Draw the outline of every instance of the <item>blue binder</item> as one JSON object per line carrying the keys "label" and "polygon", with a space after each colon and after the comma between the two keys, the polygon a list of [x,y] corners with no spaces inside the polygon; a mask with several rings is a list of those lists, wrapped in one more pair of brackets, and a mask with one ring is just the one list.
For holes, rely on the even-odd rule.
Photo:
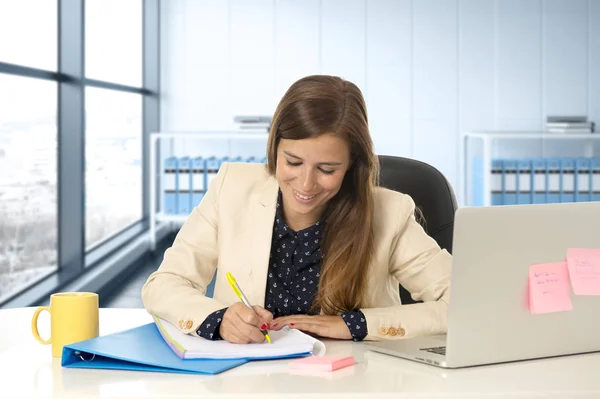
{"label": "blue binder", "polygon": [[547,199],[548,203],[560,203],[561,191],[560,160],[556,158],[552,158],[547,160],[547,171],[548,175],[547,186]]}
{"label": "blue binder", "polygon": [[493,159],[491,169],[492,177],[491,182],[492,182],[491,186],[492,191],[491,196],[491,201],[492,205],[503,205],[503,189],[504,191],[503,182],[503,175],[502,171],[503,165],[503,160],[499,159]]}
{"label": "blue binder", "polygon": [[591,201],[600,201],[600,158],[594,158],[591,162]]}
{"label": "blue binder", "polygon": [[521,159],[517,161],[517,192],[516,199],[518,204],[530,204],[533,202],[532,195],[532,162],[528,159]]}
{"label": "blue binder", "polygon": [[192,184],[191,188],[192,192],[192,200],[191,209],[198,205],[201,201],[204,195],[206,186],[205,164],[205,160],[201,157],[197,157],[192,160]]}
{"label": "blue binder", "polygon": [[511,159],[506,159],[503,166],[504,184],[504,196],[503,205],[515,205],[517,202],[517,160]]}
{"label": "blue binder", "polygon": [[253,156],[250,156],[247,160],[246,162],[253,163],[263,163],[263,162],[262,158]]}
{"label": "blue binder", "polygon": [[169,157],[164,160],[164,183],[163,212],[166,214],[176,214],[178,210],[177,197],[177,157]]}
{"label": "blue binder", "polygon": [[590,201],[590,197],[591,193],[590,191],[591,185],[591,163],[589,158],[578,158],[575,163],[575,202],[586,202]]}
{"label": "blue binder", "polygon": [[178,214],[186,215],[190,213],[190,208],[192,200],[191,185],[191,158],[187,157],[180,158],[178,162],[178,188],[177,192],[178,198]]}
{"label": "blue binder", "polygon": [[245,359],[234,359],[214,360],[204,359],[184,360],[178,357],[162,338],[155,323],[150,323],[145,325],[117,333],[99,337],[64,346],[62,354],[61,365],[67,368],[106,369],[160,372],[196,374],[216,374],[249,362]]}
{"label": "blue binder", "polygon": [[564,158],[560,160],[561,166],[561,179],[560,202],[564,203],[567,202],[575,202],[575,160],[571,158]]}
{"label": "blue binder", "polygon": [[532,200],[534,204],[542,204],[547,202],[546,193],[547,182],[546,159],[544,158],[537,158],[532,161],[533,181],[533,190],[532,188],[533,196]]}

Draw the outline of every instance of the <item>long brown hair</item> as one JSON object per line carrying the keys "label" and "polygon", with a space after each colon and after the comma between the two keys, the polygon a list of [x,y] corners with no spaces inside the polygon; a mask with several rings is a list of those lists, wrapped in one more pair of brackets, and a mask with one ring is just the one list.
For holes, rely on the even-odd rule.
{"label": "long brown hair", "polygon": [[339,191],[330,201],[321,249],[323,256],[319,286],[312,309],[320,309],[323,313],[331,315],[361,309],[369,264],[374,254],[373,219],[374,203],[373,192],[379,178],[379,164],[369,132],[366,106],[361,90],[354,84],[335,76],[315,75],[297,80],[287,91],[278,105],[273,117],[267,148],[268,170],[271,175],[275,175],[277,160],[277,148],[281,138],[297,140],[315,137],[325,133],[334,133],[346,140],[350,147],[351,165],[346,173]]}

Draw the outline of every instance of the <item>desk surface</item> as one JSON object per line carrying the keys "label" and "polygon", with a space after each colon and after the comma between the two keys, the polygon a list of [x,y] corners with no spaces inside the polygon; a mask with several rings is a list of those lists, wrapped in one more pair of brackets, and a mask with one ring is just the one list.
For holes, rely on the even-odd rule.
{"label": "desk surface", "polygon": [[[51,358],[51,348],[37,343],[30,332],[31,318],[34,308],[0,310],[0,397],[114,398],[150,397],[154,398],[171,397],[184,398],[221,397],[321,397],[325,398],[382,397],[422,398],[453,397],[503,397],[600,398],[600,354],[590,354],[453,370],[446,370],[365,350],[362,343],[325,340],[328,354],[336,356],[354,355],[357,365],[331,373],[295,374],[288,367],[289,360],[253,362],[214,376],[103,370],[69,369],[60,367],[60,359]],[[100,334],[104,335],[151,322],[150,316],[143,309],[100,309]],[[39,320],[41,336],[48,337],[49,316],[44,311]]]}

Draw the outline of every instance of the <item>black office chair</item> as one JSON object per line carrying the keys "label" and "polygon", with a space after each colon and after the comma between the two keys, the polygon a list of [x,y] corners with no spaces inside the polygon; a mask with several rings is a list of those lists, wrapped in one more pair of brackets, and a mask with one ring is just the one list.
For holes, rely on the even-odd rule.
{"label": "black office chair", "polygon": [[[442,248],[451,253],[455,211],[458,207],[454,192],[450,184],[441,172],[432,166],[423,162],[412,159],[390,156],[379,156],[380,164],[380,186],[396,191],[410,195],[421,212],[424,219],[422,224],[426,231],[438,244]],[[403,304],[415,303],[406,289],[400,285],[400,295]]]}

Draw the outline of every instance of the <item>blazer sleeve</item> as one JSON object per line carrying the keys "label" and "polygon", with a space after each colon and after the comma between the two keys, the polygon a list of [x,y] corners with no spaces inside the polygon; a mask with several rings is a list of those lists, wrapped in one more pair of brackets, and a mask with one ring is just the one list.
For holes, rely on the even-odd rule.
{"label": "blazer sleeve", "polygon": [[164,319],[176,326],[184,333],[194,334],[206,317],[216,311],[227,307],[227,305],[205,296],[207,287],[211,281],[217,267],[218,257],[218,211],[219,199],[227,176],[228,164],[223,164],[200,204],[194,208],[178,233],[171,247],[165,251],[164,258],[158,269],[149,276],[142,289],[142,299],[144,306],[149,313]]}
{"label": "blazer sleeve", "polygon": [[410,304],[379,308],[361,309],[365,315],[367,322],[368,334],[365,340],[377,340],[396,339],[427,335],[443,334],[447,332],[447,318],[450,290],[450,277],[452,262],[452,257],[445,249],[441,249],[435,240],[429,236],[415,219],[415,204],[410,196],[404,195],[402,205],[401,220],[391,245],[389,266],[390,272],[402,286],[406,288],[411,294],[412,298],[423,303]]}

